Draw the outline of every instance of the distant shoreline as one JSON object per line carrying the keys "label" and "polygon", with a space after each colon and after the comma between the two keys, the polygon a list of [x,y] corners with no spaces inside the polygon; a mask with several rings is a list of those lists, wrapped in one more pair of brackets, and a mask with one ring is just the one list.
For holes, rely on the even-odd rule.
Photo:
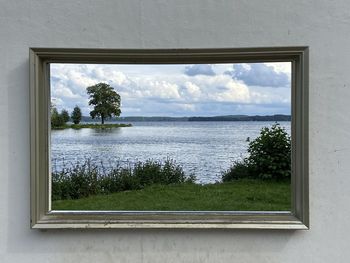
{"label": "distant shoreline", "polygon": [[128,127],[132,127],[132,124],[122,124],[124,123],[118,124],[112,124],[108,123],[106,124],[88,123],[81,123],[79,124],[65,124],[64,126],[54,127],[50,128],[53,130],[73,129],[91,128],[98,129],[108,129],[113,128]]}
{"label": "distant shoreline", "polygon": [[[202,116],[180,117],[154,116],[149,117],[141,116],[131,116],[114,118],[109,120],[110,121],[134,122],[162,122],[169,121],[180,122],[209,121],[291,121],[291,115],[275,114],[277,115],[233,115],[211,116]],[[93,119],[88,116],[83,116],[81,121],[86,123],[99,121],[97,119]]]}

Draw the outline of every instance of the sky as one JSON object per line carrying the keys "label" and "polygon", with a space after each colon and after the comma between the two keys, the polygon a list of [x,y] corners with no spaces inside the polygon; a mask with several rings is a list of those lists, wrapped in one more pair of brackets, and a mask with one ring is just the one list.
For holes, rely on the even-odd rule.
{"label": "sky", "polygon": [[170,116],[174,117],[191,116],[210,116],[243,114],[254,115],[291,114],[291,62],[279,62],[277,63],[208,64],[140,65],[132,64],[65,64],[51,63],[50,70],[51,100],[58,110],[67,109],[70,113],[76,105],[80,107],[84,116],[88,116],[93,107],[88,105],[89,98],[86,92],[86,88],[101,82],[110,84],[121,97],[121,116]]}

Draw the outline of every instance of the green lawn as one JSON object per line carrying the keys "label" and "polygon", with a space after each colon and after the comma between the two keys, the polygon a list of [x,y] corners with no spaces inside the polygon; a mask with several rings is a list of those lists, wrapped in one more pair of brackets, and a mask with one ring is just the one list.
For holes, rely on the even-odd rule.
{"label": "green lawn", "polygon": [[170,185],[167,186],[161,185],[150,186],[142,190],[127,191],[106,195],[100,195],[74,200],[63,200],[53,201],[52,206],[52,210],[152,210],[175,211],[227,211],[231,210],[238,211],[290,211],[291,207],[291,203],[290,182],[282,182],[251,180],[239,180],[234,182],[205,185],[192,184]]}

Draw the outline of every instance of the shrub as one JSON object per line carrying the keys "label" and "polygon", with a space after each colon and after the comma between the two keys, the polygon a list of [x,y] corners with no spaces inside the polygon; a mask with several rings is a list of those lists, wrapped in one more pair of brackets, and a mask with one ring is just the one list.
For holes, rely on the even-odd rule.
{"label": "shrub", "polygon": [[246,178],[251,177],[252,173],[252,169],[251,168],[248,164],[245,158],[243,161],[239,162],[240,161],[235,161],[230,167],[230,168],[222,173],[222,181],[225,182],[226,182],[239,179],[242,178]]}
{"label": "shrub", "polygon": [[89,196],[90,195],[96,194],[99,192],[98,185],[98,170],[96,165],[91,164],[90,160],[87,160],[83,165],[78,164],[73,167],[68,169],[64,169],[60,172],[52,173],[52,200],[65,199],[75,199]]}
{"label": "shrub", "polygon": [[236,161],[228,170],[222,173],[222,179],[224,182],[242,178],[269,179],[277,179],[277,180],[290,178],[291,172],[291,140],[284,128],[280,127],[280,125],[276,123],[271,128],[265,127],[261,129],[259,137],[249,143],[248,150],[249,156],[240,161]]}
{"label": "shrub", "polygon": [[52,107],[51,110],[51,127],[54,128],[59,128],[64,126],[69,120],[69,115],[67,111],[63,109],[60,114],[58,112],[56,108],[57,107]]}
{"label": "shrub", "polygon": [[139,180],[141,188],[147,185],[156,184],[161,184],[165,185],[172,184],[184,183],[187,179],[183,170],[181,166],[177,165],[174,161],[170,159],[166,159],[163,165],[160,161],[148,160],[144,163],[140,162],[136,163],[133,169],[133,175]]}
{"label": "shrub", "polygon": [[168,159],[163,163],[159,161],[149,160],[142,162],[138,162],[128,167],[123,167],[117,166],[106,173],[101,173],[99,168],[96,164],[92,164],[90,160],[86,160],[82,165],[78,164],[71,168],[58,172],[52,172],[52,200],[69,199],[76,199],[98,194],[107,194],[129,190],[138,190],[148,186],[156,184],[167,185],[171,184],[194,183],[195,179],[193,175],[187,177],[184,172],[181,166],[177,164],[171,159]]}
{"label": "shrub", "polygon": [[61,114],[59,114],[56,108],[53,108],[51,111],[51,127],[54,128],[60,127],[64,125],[65,123],[63,118]]}
{"label": "shrub", "polygon": [[250,155],[248,158],[248,162],[252,169],[254,173],[257,177],[265,179],[278,179],[289,178],[291,173],[291,141],[290,137],[287,133],[284,128],[280,127],[280,125],[276,123],[270,128],[266,127],[261,130],[260,136],[251,142],[249,144],[248,152]]}

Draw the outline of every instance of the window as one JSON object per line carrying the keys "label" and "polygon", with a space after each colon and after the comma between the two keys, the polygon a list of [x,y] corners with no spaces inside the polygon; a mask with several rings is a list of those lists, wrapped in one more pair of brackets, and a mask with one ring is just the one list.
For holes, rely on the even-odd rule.
{"label": "window", "polygon": [[31,224],[33,228],[254,228],[307,229],[308,225],[308,61],[308,49],[304,47],[281,48],[154,50],[60,49],[30,48],[31,124]]}

